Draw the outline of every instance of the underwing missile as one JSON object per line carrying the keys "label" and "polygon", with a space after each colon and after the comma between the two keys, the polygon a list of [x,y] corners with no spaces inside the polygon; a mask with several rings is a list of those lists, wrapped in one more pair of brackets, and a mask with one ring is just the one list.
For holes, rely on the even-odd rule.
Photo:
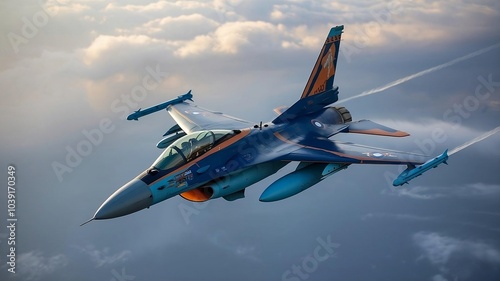
{"label": "underwing missile", "polygon": [[429,160],[423,164],[418,166],[412,165],[408,165],[407,169],[400,174],[393,182],[393,186],[400,186],[421,175],[431,169],[436,167],[442,163],[447,164],[448,157],[448,148],[440,155],[434,158]]}
{"label": "underwing missile", "polygon": [[335,173],[347,168],[350,164],[324,163],[305,164],[308,166],[300,167],[305,163],[301,163],[297,169],[297,170],[280,178],[270,185],[262,194],[259,199],[261,202],[271,202],[281,200],[297,194],[314,185],[329,176]]}
{"label": "underwing missile", "polygon": [[136,122],[139,118],[167,108],[170,105],[180,103],[186,100],[192,100],[193,95],[191,94],[191,90],[187,93],[179,96],[175,99],[170,100],[160,104],[147,108],[142,110],[140,109],[131,114],[127,117],[127,120],[136,120]]}

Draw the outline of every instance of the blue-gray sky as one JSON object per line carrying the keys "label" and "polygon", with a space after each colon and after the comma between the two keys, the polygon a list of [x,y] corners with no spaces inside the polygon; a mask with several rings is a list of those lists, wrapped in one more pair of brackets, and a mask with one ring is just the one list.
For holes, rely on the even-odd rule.
{"label": "blue-gray sky", "polygon": [[[450,157],[449,164],[428,173],[403,188],[392,188],[388,179],[399,172],[397,166],[352,166],[294,197],[274,203],[260,203],[257,198],[268,185],[294,168],[290,165],[269,178],[248,188],[245,199],[232,202],[217,199],[201,205],[176,197],[126,217],[80,226],[113,191],[147,168],[160,152],[154,145],[174,122],[166,112],[143,118],[138,122],[125,121],[126,115],[133,110],[167,100],[192,89],[197,104],[251,121],[268,121],[274,117],[273,108],[292,104],[299,97],[330,26],[345,24],[335,83],[339,86],[341,98],[347,98],[500,42],[500,4],[496,1],[297,1],[92,1],[7,1],[0,3],[0,81],[2,88],[0,108],[0,153],[2,186],[6,186],[8,164],[17,166],[16,275],[7,272],[7,188],[1,190],[0,280],[423,280],[497,280],[500,275],[500,135],[493,136]],[[337,139],[434,155],[465,142],[500,125],[500,47],[369,96],[344,103],[355,119],[370,119],[412,133],[405,139],[338,135]],[[77,158],[71,153],[77,150],[85,152]],[[68,168],[55,172],[58,163]]]}

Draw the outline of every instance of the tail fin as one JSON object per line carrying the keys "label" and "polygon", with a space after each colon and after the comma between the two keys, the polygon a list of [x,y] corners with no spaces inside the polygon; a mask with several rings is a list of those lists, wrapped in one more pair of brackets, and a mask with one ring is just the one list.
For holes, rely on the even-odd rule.
{"label": "tail fin", "polygon": [[301,99],[327,91],[332,89],[336,70],[337,58],[338,58],[341,36],[344,26],[342,25],[331,28],[329,33],[313,69],[308,81],[302,94]]}
{"label": "tail fin", "polygon": [[300,99],[290,107],[285,110],[279,110],[280,115],[272,121],[275,124],[286,123],[300,116],[309,114],[321,110],[326,106],[335,102],[338,100],[338,87],[333,87],[334,78],[342,31],[344,27],[341,25],[332,28],[329,33],[310,76],[310,77]]}

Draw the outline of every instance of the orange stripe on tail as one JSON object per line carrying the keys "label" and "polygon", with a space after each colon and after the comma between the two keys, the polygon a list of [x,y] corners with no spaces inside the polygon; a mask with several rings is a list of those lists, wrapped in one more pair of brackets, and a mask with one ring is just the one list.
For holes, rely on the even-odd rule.
{"label": "orange stripe on tail", "polygon": [[340,43],[343,26],[336,26],[331,29],[323,46],[304,90],[301,96],[303,98],[324,92],[333,88],[333,84]]}

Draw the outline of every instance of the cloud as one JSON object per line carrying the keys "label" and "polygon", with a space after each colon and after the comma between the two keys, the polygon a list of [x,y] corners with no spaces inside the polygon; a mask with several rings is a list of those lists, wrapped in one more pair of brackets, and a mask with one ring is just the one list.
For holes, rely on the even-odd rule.
{"label": "cloud", "polygon": [[[297,1],[274,5],[269,13],[269,19],[274,22],[282,23],[288,26],[301,22],[307,19],[308,25],[313,26],[323,22],[332,22],[332,15],[336,15],[334,24],[346,24],[346,30],[344,38],[344,44],[353,47],[358,51],[368,47],[393,47],[403,42],[407,42],[413,44],[428,45],[437,40],[441,41],[454,39],[457,31],[463,34],[473,34],[483,32],[487,29],[482,24],[470,24],[471,19],[481,22],[495,19],[500,12],[493,8],[491,3],[465,3],[459,0],[443,2],[426,2],[423,6],[421,1],[402,2],[398,1],[375,2],[371,1],[337,1],[333,3],[329,1],[319,1],[312,3],[301,1]],[[457,23],[452,25],[447,24],[448,20]],[[457,18],[465,19],[457,22]]]}
{"label": "cloud", "polygon": [[108,266],[109,265],[114,265],[118,263],[122,263],[128,261],[132,256],[131,251],[127,250],[123,250],[114,254],[111,254],[109,248],[106,247],[102,249],[97,249],[92,245],[88,245],[84,247],[75,246],[76,249],[89,256],[90,260],[94,263],[96,267]]}
{"label": "cloud", "polygon": [[421,258],[428,260],[432,264],[438,266],[443,266],[449,263],[451,259],[460,255],[464,255],[471,259],[494,264],[500,264],[500,252],[493,246],[481,241],[461,240],[453,237],[447,236],[434,232],[418,232],[413,235],[412,239],[422,252]]}
{"label": "cloud", "polygon": [[499,267],[500,263],[500,251],[490,244],[479,240],[461,239],[445,235],[435,232],[417,232],[412,237],[413,242],[420,250],[422,254],[417,260],[426,260],[430,263],[438,268],[439,272],[431,278],[435,281],[450,280],[445,277],[453,275],[453,280],[468,280],[473,276],[481,276],[485,266]]}
{"label": "cloud", "polygon": [[448,281],[448,279],[447,279],[440,274],[436,274],[438,275],[434,275],[432,278],[432,281]]}
{"label": "cloud", "polygon": [[459,251],[463,247],[462,242],[454,238],[443,236],[437,233],[431,233],[419,232],[413,235],[413,240],[417,245],[423,252],[423,256],[427,259],[433,264],[438,265],[442,265],[447,263],[453,253]]}
{"label": "cloud", "polygon": [[168,49],[165,41],[160,40],[144,35],[122,35],[118,36],[100,35],[94,39],[90,46],[83,50],[84,57],[83,58],[83,62],[88,65],[99,63],[103,66],[103,62],[109,63],[111,57],[114,61],[119,58],[127,57],[127,54],[137,54],[137,51],[146,49],[151,50],[151,48],[157,47]]}
{"label": "cloud", "polygon": [[467,186],[465,188],[457,189],[457,193],[461,196],[471,196],[476,195],[481,196],[496,195],[500,194],[500,185],[490,184],[479,183],[475,183]]}
{"label": "cloud", "polygon": [[144,24],[142,27],[131,30],[126,29],[119,31],[128,34],[130,33],[135,34],[147,34],[156,38],[161,38],[172,41],[179,40],[188,40],[194,38],[195,36],[208,33],[212,31],[220,24],[216,21],[198,13],[193,13],[195,14],[182,15],[175,17],[169,16],[152,20]]}
{"label": "cloud", "polygon": [[77,14],[91,9],[92,8],[88,5],[80,3],[73,3],[72,1],[58,0],[49,0],[44,4],[44,8],[47,10],[50,15],[54,16],[64,14]]}
{"label": "cloud", "polygon": [[446,197],[462,197],[485,196],[496,196],[500,195],[500,185],[494,184],[477,183],[468,184],[459,186],[435,186],[431,187],[425,186],[418,186],[406,188],[397,189],[387,194],[394,194],[398,196],[406,197],[414,199],[429,200]]}
{"label": "cloud", "polygon": [[117,5],[117,3],[109,3],[104,9],[108,11],[113,10],[123,10],[133,12],[141,13],[153,11],[163,10],[168,7],[177,6],[175,2],[174,3],[170,3],[167,1],[157,1],[159,2],[150,3],[146,5],[134,5],[130,4],[122,6]]}
{"label": "cloud", "polygon": [[130,5],[132,4],[123,5],[119,2],[109,3],[102,12],[113,15],[141,15],[142,18],[147,18],[158,19],[167,15],[171,17],[188,16],[194,14],[200,14],[204,16],[220,23],[228,21],[242,20],[242,17],[234,11],[234,8],[239,5],[239,1],[235,0],[231,1],[219,0],[213,1],[160,1],[143,5]]}
{"label": "cloud", "polygon": [[437,219],[437,217],[420,216],[411,214],[403,214],[383,213],[369,213],[364,215],[360,218],[363,220],[374,219],[394,219],[398,220],[417,221],[432,221]]}
{"label": "cloud", "polygon": [[38,251],[31,251],[31,252],[20,254],[17,260],[17,267],[19,271],[19,275],[23,276],[23,280],[39,280],[44,277],[53,273],[58,270],[64,268],[68,264],[68,260],[66,256],[62,254],[58,254],[50,257],[46,257],[42,252]]}
{"label": "cloud", "polygon": [[391,194],[396,194],[397,196],[408,197],[413,199],[428,200],[440,198],[447,196],[446,194],[439,193],[436,188],[432,187],[420,186],[417,186],[409,188],[396,189],[394,193]]}
{"label": "cloud", "polygon": [[208,51],[217,53],[234,54],[238,53],[242,46],[248,45],[260,48],[264,48],[267,46],[280,46],[279,36],[279,32],[282,26],[276,26],[270,23],[259,21],[245,21],[243,22],[232,22],[226,23],[220,26],[213,32],[206,35],[201,35],[196,37],[179,48],[175,53],[179,56],[184,57],[200,54]]}
{"label": "cloud", "polygon": [[255,261],[260,261],[261,259],[257,255],[257,250],[255,245],[247,243],[243,241],[239,241],[224,231],[217,231],[209,236],[209,240],[212,245],[218,248],[226,251],[237,257],[243,258]]}
{"label": "cloud", "polygon": [[282,47],[287,48],[295,48],[300,49],[302,48],[314,50],[318,49],[318,46],[321,46],[324,41],[325,37],[324,31],[322,34],[318,34],[317,30],[328,30],[329,27],[325,26],[320,28],[316,27],[309,27],[305,25],[301,25],[290,29],[292,30],[288,31],[287,38],[283,39]]}
{"label": "cloud", "polygon": [[497,268],[500,264],[500,251],[492,245],[481,240],[461,239],[435,232],[426,232],[422,231],[415,233],[412,237],[412,241],[419,249],[421,253],[417,260],[426,260],[440,271],[432,277],[432,281],[455,280],[470,280],[483,279],[479,276],[485,277],[489,274],[483,275],[484,272],[490,272],[484,268]]}

